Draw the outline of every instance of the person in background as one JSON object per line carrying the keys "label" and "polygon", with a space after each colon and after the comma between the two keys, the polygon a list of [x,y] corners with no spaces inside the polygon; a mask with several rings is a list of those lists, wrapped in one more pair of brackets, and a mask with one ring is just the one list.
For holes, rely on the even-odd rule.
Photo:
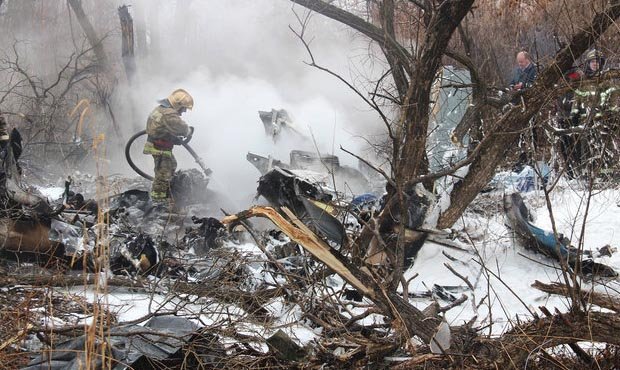
{"label": "person in background", "polygon": [[520,51],[516,57],[517,64],[518,66],[514,72],[514,76],[510,83],[511,90],[516,91],[522,90],[531,86],[536,78],[537,74],[536,67],[532,60],[531,56],[528,52],[524,51]]}
{"label": "person in background", "polygon": [[599,51],[595,49],[591,49],[586,55],[586,62],[584,68],[584,74],[586,78],[592,78],[597,76],[601,74],[601,72],[604,67],[606,60],[605,56]]}
{"label": "person in background", "polygon": [[599,118],[608,107],[606,106],[609,101],[611,96],[615,96],[618,89],[615,82],[611,81],[590,81],[602,75],[606,59],[605,57],[599,50],[593,49],[586,53],[585,62],[580,72],[582,82],[578,87],[574,89],[574,104],[573,102],[571,113],[575,119],[582,120],[588,117],[595,118]]}
{"label": "person in background", "polygon": [[620,141],[617,134],[618,130],[618,114],[620,110],[620,88],[616,80],[599,78],[606,72],[605,67],[606,59],[602,52],[596,49],[591,49],[585,55],[585,62],[580,72],[582,78],[580,83],[573,90],[574,96],[570,114],[572,127],[585,127],[584,133],[577,135],[575,140],[574,151],[580,154],[575,162],[583,168],[581,175],[586,176],[613,175],[617,164],[618,153],[620,153]]}
{"label": "person in background", "polygon": [[[532,60],[531,55],[525,51],[519,51],[516,56],[517,67],[514,73],[513,78],[510,83],[510,90],[513,92],[511,102],[512,105],[516,105],[520,104],[522,100],[520,92],[530,87],[531,87],[537,76],[537,72],[536,67]],[[520,137],[518,144],[522,151],[519,156],[517,163],[513,167],[513,172],[521,172],[526,165],[532,162],[531,153],[526,147],[526,135],[522,134]],[[533,145],[536,146],[538,138],[542,136],[533,129],[532,136]]]}

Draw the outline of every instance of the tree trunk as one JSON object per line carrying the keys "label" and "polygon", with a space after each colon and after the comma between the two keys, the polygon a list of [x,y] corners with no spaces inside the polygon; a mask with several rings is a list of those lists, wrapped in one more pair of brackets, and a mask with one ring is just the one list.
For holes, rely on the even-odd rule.
{"label": "tree trunk", "polygon": [[613,0],[605,11],[596,15],[588,27],[573,36],[571,43],[558,53],[553,63],[543,70],[533,87],[525,91],[522,97],[525,107],[515,106],[504,116],[492,125],[490,132],[492,136],[481,143],[481,149],[479,154],[470,165],[469,171],[463,180],[458,182],[450,195],[450,207],[441,214],[438,224],[439,228],[451,227],[463,213],[467,207],[492,178],[498,165],[503,161],[518,139],[521,130],[525,128],[532,117],[538,113],[553,92],[553,86],[562,75],[563,71],[568,70],[574,62],[575,57],[584,53],[602,33],[606,31],[620,16],[620,0]]}
{"label": "tree trunk", "polygon": [[133,20],[126,5],[124,5],[118,8],[119,18],[120,18],[122,46],[122,58],[128,82],[131,85],[134,79],[135,72],[134,45],[134,41]]}
{"label": "tree trunk", "polygon": [[428,173],[428,162],[426,158],[426,140],[428,133],[428,126],[430,103],[430,95],[433,82],[440,67],[441,60],[454,32],[473,5],[474,0],[463,0],[457,1],[443,2],[433,14],[430,20],[423,45],[420,58],[415,63],[415,69],[416,77],[410,83],[411,89],[404,105],[403,121],[407,122],[405,142],[402,153],[397,165],[396,180],[405,183],[416,177]]}
{"label": "tree trunk", "polygon": [[82,0],[67,0],[74,12],[78,21],[86,36],[94,52],[100,67],[103,71],[108,69],[107,59],[102,41],[97,35],[95,30],[92,24],[86,15],[82,6]]}

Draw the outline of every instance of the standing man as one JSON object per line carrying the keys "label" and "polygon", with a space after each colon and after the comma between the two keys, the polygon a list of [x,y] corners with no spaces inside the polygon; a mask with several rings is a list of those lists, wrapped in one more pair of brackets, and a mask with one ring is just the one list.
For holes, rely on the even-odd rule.
{"label": "standing man", "polygon": [[[584,67],[580,74],[584,81],[579,87],[574,90],[574,100],[571,113],[576,120],[586,120],[593,117],[597,119],[601,118],[603,111],[610,108],[607,104],[613,96],[617,96],[617,90],[616,83],[612,81],[587,81],[596,78],[600,76],[606,61],[605,57],[599,50],[593,49],[587,52]],[[576,124],[585,124],[582,122]]]}
{"label": "standing man", "polygon": [[518,91],[530,87],[533,83],[537,76],[536,68],[529,53],[525,51],[521,51],[517,54],[516,59],[518,67],[515,71],[514,76],[510,84],[510,86],[513,91]]}
{"label": "standing man", "polygon": [[583,81],[574,91],[574,98],[571,111],[573,127],[579,126],[589,128],[585,132],[575,137],[574,152],[578,152],[577,162],[581,167],[581,176],[589,176],[608,175],[613,174],[618,162],[618,155],[620,147],[620,142],[617,137],[618,127],[617,115],[620,98],[620,90],[616,81],[612,80],[598,79],[604,72],[606,58],[599,50],[593,49],[587,52],[582,73]]}
{"label": "standing man", "polygon": [[172,152],[173,146],[182,144],[181,137],[191,137],[194,128],[189,126],[181,119],[181,114],[192,109],[194,104],[193,99],[189,93],[182,89],[177,89],[171,93],[169,97],[158,101],[159,105],[151,113],[148,118],[146,127],[147,141],[144,147],[143,153],[152,155],[154,159],[154,178],[150,195],[153,202],[168,206],[170,199],[170,181],[177,167],[177,163]]}
{"label": "standing man", "polygon": [[[514,73],[514,76],[510,84],[510,89],[514,95],[511,100],[511,105],[519,105],[522,101],[521,92],[532,85],[537,76],[536,68],[529,53],[522,50],[516,56],[517,67]],[[521,149],[521,153],[517,162],[513,167],[513,171],[520,172],[523,168],[530,160],[526,151],[525,144],[525,135],[521,133],[518,145]],[[532,134],[534,143],[536,146],[537,137],[540,137],[534,129]]]}

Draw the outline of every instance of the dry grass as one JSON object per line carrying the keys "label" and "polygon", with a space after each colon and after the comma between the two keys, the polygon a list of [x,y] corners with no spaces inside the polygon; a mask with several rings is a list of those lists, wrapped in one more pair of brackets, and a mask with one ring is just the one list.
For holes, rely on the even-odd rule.
{"label": "dry grass", "polygon": [[67,293],[62,289],[57,289],[53,287],[22,287],[18,286],[0,289],[0,369],[11,369],[18,368],[27,364],[32,354],[29,349],[35,350],[38,345],[54,344],[64,337],[50,329],[56,326],[70,326],[92,317],[94,312],[104,310],[112,317],[114,316],[103,306],[88,302],[84,297]]}

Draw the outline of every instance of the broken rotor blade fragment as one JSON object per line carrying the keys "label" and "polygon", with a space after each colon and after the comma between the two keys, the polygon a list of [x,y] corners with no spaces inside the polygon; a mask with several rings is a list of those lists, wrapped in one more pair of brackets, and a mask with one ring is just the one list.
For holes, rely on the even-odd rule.
{"label": "broken rotor blade fragment", "polygon": [[559,236],[547,231],[541,229],[533,225],[529,221],[529,212],[520,194],[516,193],[504,195],[504,209],[510,226],[525,247],[542,253],[558,260],[563,258],[570,262],[575,256],[569,252],[569,245],[564,243]]}
{"label": "broken rotor blade fragment", "polygon": [[246,156],[247,161],[251,163],[254,167],[258,169],[261,174],[261,176],[264,175],[270,171],[275,167],[283,168],[288,170],[290,166],[287,164],[270,156],[267,157],[256,154],[256,153],[249,152]]}
{"label": "broken rotor blade fragment", "polygon": [[552,231],[548,231],[540,228],[532,224],[529,220],[529,212],[519,193],[513,193],[504,195],[504,209],[511,228],[514,232],[523,246],[527,248],[541,253],[558,261],[565,260],[571,269],[574,265],[578,274],[591,274],[606,277],[615,277],[619,275],[612,267],[599,263],[595,262],[590,258],[585,257],[583,252],[570,245],[570,242],[560,234],[556,234]]}
{"label": "broken rotor blade fragment", "polygon": [[11,177],[7,177],[6,182],[6,193],[9,198],[19,204],[30,207],[38,213],[48,215],[54,212],[45,199],[30,192],[26,191],[20,187],[15,178]]}
{"label": "broken rotor blade fragment", "polygon": [[[362,271],[358,269],[354,269],[347,266],[348,263],[343,256],[322,241],[319,237],[306,227],[300,227],[304,224],[297,219],[293,213],[285,207],[282,207],[283,211],[289,216],[294,224],[288,221],[273,208],[260,206],[256,206],[237,214],[225,217],[220,221],[224,224],[230,224],[240,220],[252,217],[261,217],[268,218],[292,240],[297,243],[340,276],[363,294],[372,299],[375,298],[375,291],[370,287],[362,282],[366,277],[357,276],[352,270]],[[366,276],[369,280],[372,277]]]}
{"label": "broken rotor blade fragment", "polygon": [[329,213],[330,205],[309,199],[300,195],[300,198],[308,214],[307,220],[309,220],[316,229],[329,240],[342,246],[346,241],[346,233],[344,227],[341,222]]}

